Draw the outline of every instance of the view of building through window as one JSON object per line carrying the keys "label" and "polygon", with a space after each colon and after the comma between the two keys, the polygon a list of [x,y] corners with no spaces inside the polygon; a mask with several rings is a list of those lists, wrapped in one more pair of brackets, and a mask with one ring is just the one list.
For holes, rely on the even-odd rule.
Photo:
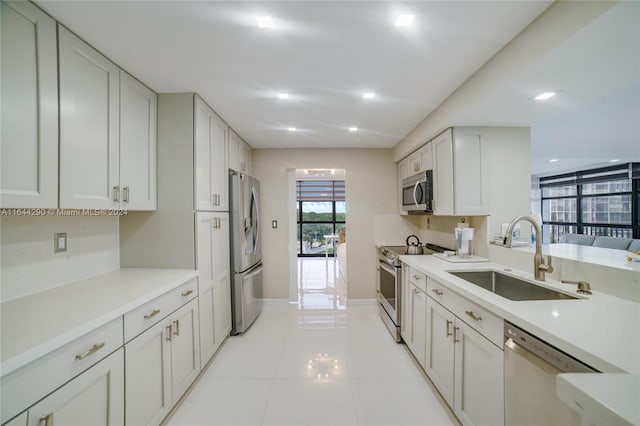
{"label": "view of building through window", "polygon": [[561,175],[544,177],[540,179],[543,227],[543,243],[558,243],[562,235],[569,233],[630,238],[640,238],[639,222],[640,212],[638,211],[640,202],[638,163],[631,163],[622,165],[583,171]]}
{"label": "view of building through window", "polygon": [[333,250],[338,234],[342,229],[346,229],[346,214],[345,181],[319,181],[296,181],[297,203],[297,230],[298,256],[334,256]]}

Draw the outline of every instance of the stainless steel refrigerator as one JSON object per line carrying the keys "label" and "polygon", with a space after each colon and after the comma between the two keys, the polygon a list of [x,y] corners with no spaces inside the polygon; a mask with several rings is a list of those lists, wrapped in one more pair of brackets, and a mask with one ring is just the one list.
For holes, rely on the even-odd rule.
{"label": "stainless steel refrigerator", "polygon": [[229,170],[229,193],[231,260],[231,269],[233,276],[231,289],[232,307],[232,334],[244,333],[256,319],[262,308],[263,299],[262,282],[262,253],[261,249],[260,188],[259,181],[252,177],[235,171]]}

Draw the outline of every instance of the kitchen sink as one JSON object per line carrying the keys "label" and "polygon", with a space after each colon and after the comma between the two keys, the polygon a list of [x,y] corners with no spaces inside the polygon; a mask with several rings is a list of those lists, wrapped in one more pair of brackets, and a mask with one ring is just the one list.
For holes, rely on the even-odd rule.
{"label": "kitchen sink", "polygon": [[449,273],[487,290],[511,300],[521,301],[540,300],[579,299],[577,297],[534,284],[534,283],[492,270],[484,270],[480,271],[458,271]]}

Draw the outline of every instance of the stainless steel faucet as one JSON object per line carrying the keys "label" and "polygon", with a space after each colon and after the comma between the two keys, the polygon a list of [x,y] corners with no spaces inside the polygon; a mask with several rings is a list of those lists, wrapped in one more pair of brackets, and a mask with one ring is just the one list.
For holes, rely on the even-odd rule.
{"label": "stainless steel faucet", "polygon": [[523,220],[530,222],[534,228],[536,236],[536,251],[534,257],[534,276],[535,280],[545,281],[545,272],[553,273],[552,260],[551,256],[548,256],[546,263],[543,255],[542,254],[542,244],[541,242],[542,238],[540,226],[534,219],[528,216],[518,216],[509,224],[504,241],[504,245],[510,248],[512,245],[513,230],[516,224]]}

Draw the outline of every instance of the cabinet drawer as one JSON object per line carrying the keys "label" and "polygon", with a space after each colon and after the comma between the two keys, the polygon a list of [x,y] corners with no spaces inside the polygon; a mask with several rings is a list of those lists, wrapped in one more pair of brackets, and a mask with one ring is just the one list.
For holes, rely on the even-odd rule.
{"label": "cabinet drawer", "polygon": [[495,344],[501,348],[503,344],[503,319],[497,316],[486,309],[467,299],[451,290],[446,286],[430,278],[427,283],[427,292],[430,297],[439,302],[462,320]]}
{"label": "cabinet drawer", "polygon": [[118,318],[33,362],[2,378],[0,384],[1,389],[2,415],[0,423],[21,412],[37,401],[110,354],[123,345],[123,339],[122,316]]}
{"label": "cabinet drawer", "polygon": [[197,296],[197,281],[195,278],[156,298],[134,310],[124,315],[124,337],[126,343],[142,332],[167,316],[184,304]]}
{"label": "cabinet drawer", "polygon": [[409,269],[409,281],[421,290],[426,292],[427,288],[427,279],[426,275],[422,273],[411,267]]}

